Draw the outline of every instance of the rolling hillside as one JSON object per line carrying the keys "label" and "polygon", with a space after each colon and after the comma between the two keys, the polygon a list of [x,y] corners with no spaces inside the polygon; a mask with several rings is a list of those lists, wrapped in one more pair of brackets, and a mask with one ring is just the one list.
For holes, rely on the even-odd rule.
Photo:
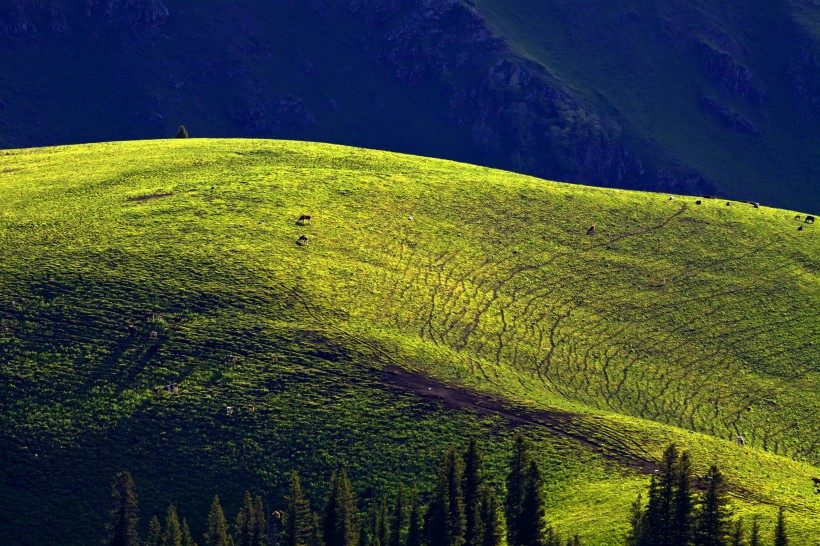
{"label": "rolling hillside", "polygon": [[[127,467],[137,482],[144,521],[173,501],[198,531],[214,492],[233,511],[246,488],[280,500],[288,471],[297,467],[315,487],[339,464],[346,464],[362,498],[392,491],[399,479],[429,489],[429,472],[449,442],[463,445],[470,436],[482,437],[491,468],[502,468],[515,429],[535,437],[548,480],[549,521],[593,544],[618,543],[627,527],[629,507],[670,440],[690,449],[701,466],[716,461],[729,477],[736,514],[760,514],[767,530],[777,506],[785,506],[795,544],[820,533],[820,499],[812,482],[820,462],[820,276],[818,229],[794,212],[734,202],[573,186],[463,164],[347,147],[286,141],[190,139],[0,151],[0,426],[0,530],[8,543],[89,544],[101,538],[109,485],[115,472]],[[160,387],[178,382],[180,392],[167,395]]]}

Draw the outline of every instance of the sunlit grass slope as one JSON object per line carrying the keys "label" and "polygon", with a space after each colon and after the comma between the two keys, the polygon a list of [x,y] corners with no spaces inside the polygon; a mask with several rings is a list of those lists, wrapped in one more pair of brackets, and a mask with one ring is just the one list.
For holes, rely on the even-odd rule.
{"label": "sunlit grass slope", "polygon": [[[789,212],[741,203],[570,186],[462,164],[352,148],[296,142],[196,139],[103,144],[0,152],[0,454],[0,526],[13,543],[47,542],[60,535],[67,543],[88,544],[88,529],[102,529],[108,485],[115,471],[128,467],[136,476],[146,518],[174,500],[198,527],[214,492],[236,504],[247,487],[277,499],[289,469],[298,468],[316,485],[338,464],[347,464],[364,498],[391,491],[398,479],[426,486],[444,444],[482,437],[493,469],[501,468],[513,429],[520,426],[537,438],[549,484],[550,521],[593,544],[618,543],[627,524],[629,504],[646,481],[645,473],[669,440],[690,448],[701,467],[716,460],[729,475],[738,514],[771,517],[775,506],[785,505],[797,543],[820,531],[820,499],[811,480],[820,461],[820,245],[816,228]],[[449,386],[439,400],[424,394],[437,380]],[[179,382],[179,394],[155,394],[154,387]]]}

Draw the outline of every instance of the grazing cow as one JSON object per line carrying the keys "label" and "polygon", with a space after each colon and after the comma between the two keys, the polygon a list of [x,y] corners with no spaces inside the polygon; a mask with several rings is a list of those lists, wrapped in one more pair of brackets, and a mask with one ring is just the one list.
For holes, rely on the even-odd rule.
{"label": "grazing cow", "polygon": [[798,231],[803,231],[803,226],[799,226],[798,229]]}
{"label": "grazing cow", "polygon": [[589,235],[594,234],[596,229],[596,227],[593,223],[588,229],[586,233]]}
{"label": "grazing cow", "polygon": [[179,384],[177,383],[172,383],[171,386],[172,392],[176,392],[175,393],[179,391]]}
{"label": "grazing cow", "polygon": [[227,415],[233,415],[235,411],[236,408],[231,406],[226,406],[226,411]]}
{"label": "grazing cow", "polygon": [[413,216],[409,216],[408,215],[407,220],[412,221],[414,220]]}
{"label": "grazing cow", "polygon": [[807,223],[814,223],[815,219],[815,217],[810,215],[807,215],[805,218],[804,222]]}
{"label": "grazing cow", "polygon": [[248,404],[248,411],[252,413],[255,412],[255,406],[252,402],[251,404]]}
{"label": "grazing cow", "polygon": [[727,201],[726,204],[726,206],[731,206],[731,202]]}
{"label": "grazing cow", "polygon": [[150,334],[150,338],[157,338],[158,336],[158,332],[156,331],[151,331]]}
{"label": "grazing cow", "polygon": [[813,477],[811,478],[815,485],[820,486],[820,477]]}
{"label": "grazing cow", "polygon": [[742,436],[738,435],[736,439],[737,443],[741,446],[745,446],[745,440]]}
{"label": "grazing cow", "polygon": [[310,215],[306,215],[302,214],[299,218],[297,222],[303,225],[311,223],[311,217]]}
{"label": "grazing cow", "polygon": [[145,313],[144,318],[147,320],[152,320],[155,318],[155,314],[152,312],[147,312],[149,313]]}
{"label": "grazing cow", "polygon": [[137,329],[136,326],[132,325],[129,325],[128,328],[128,332],[131,337],[135,337],[137,333]]}
{"label": "grazing cow", "polygon": [[226,357],[226,361],[230,363],[234,363],[236,362],[238,357],[234,355],[229,355]]}
{"label": "grazing cow", "polygon": [[161,390],[161,387],[157,386],[155,386],[153,390],[154,394],[159,394]]}
{"label": "grazing cow", "polygon": [[669,199],[670,201],[674,200],[674,196],[670,196]]}
{"label": "grazing cow", "polygon": [[180,323],[182,319],[181,317],[177,316],[176,316],[172,319],[174,323]]}
{"label": "grazing cow", "polygon": [[301,246],[304,246],[308,244],[308,238],[306,235],[302,235],[297,241],[297,244]]}
{"label": "grazing cow", "polygon": [[797,214],[799,215],[796,215],[794,219],[796,220],[800,220],[801,219],[801,215]]}
{"label": "grazing cow", "polygon": [[697,205],[701,205],[702,203],[702,201],[700,200],[698,200],[694,203]]}
{"label": "grazing cow", "polygon": [[760,208],[760,204],[757,202],[753,202],[752,204],[755,209]]}

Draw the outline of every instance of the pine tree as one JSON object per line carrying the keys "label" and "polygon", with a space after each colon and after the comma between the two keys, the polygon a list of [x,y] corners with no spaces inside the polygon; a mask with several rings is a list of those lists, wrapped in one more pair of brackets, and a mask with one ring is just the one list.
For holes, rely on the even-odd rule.
{"label": "pine tree", "polygon": [[480,541],[479,513],[480,509],[479,502],[479,494],[484,482],[482,456],[475,438],[471,438],[464,460],[464,471],[463,486],[465,521],[464,546],[478,546]]}
{"label": "pine tree", "polygon": [[[626,546],[639,546],[644,543],[643,537],[645,532],[644,527],[645,517],[642,504],[642,496],[640,493],[637,498],[632,504],[630,514],[630,530],[626,538]],[[654,475],[652,479],[654,480]]]}
{"label": "pine tree", "polygon": [[696,518],[694,530],[694,546],[726,546],[728,542],[729,529],[727,501],[724,482],[722,474],[716,466],[712,465],[708,471],[707,478],[709,484],[703,498]]}
{"label": "pine tree", "polygon": [[282,534],[282,546],[311,546],[315,543],[320,542],[319,537],[318,524],[315,517],[310,508],[309,502],[303,494],[298,473],[292,472],[288,493],[286,497],[286,510],[284,516],[284,526]]}
{"label": "pine tree", "polygon": [[479,492],[479,509],[477,529],[480,533],[475,537],[481,541],[476,543],[476,546],[500,546],[504,543],[505,529],[505,524],[497,498],[496,490],[485,483]]}
{"label": "pine tree", "polygon": [[743,529],[743,518],[739,518],[735,521],[734,525],[731,538],[730,546],[745,546],[744,534]]}
{"label": "pine tree", "polygon": [[168,508],[167,511],[163,536],[163,546],[183,546],[182,532],[175,505],[171,504]]}
{"label": "pine tree", "polygon": [[353,493],[352,485],[345,470],[332,473],[325,504],[325,514],[323,524],[323,533],[325,546],[354,546],[358,543],[357,528],[357,516],[356,503]]}
{"label": "pine tree", "polygon": [[189,135],[187,129],[184,125],[180,125],[180,126],[175,136],[175,138],[189,138]]}
{"label": "pine tree", "polygon": [[547,542],[547,536],[544,524],[545,510],[542,490],[543,482],[536,462],[532,460],[525,479],[525,484],[522,499],[517,542],[521,546],[541,546]]}
{"label": "pine tree", "polygon": [[229,546],[233,541],[229,541],[228,530],[228,525],[225,518],[223,510],[220,504],[218,496],[214,496],[208,517],[207,526],[207,531],[205,534],[205,543],[209,546]]}
{"label": "pine tree", "polygon": [[255,524],[255,533],[252,542],[253,546],[266,546],[266,542],[267,536],[266,537],[267,528],[264,505],[263,500],[261,496],[256,496],[254,506],[254,511],[256,523]]}
{"label": "pine tree", "polygon": [[187,520],[183,517],[182,524],[182,542],[183,546],[198,546],[193,539]]}
{"label": "pine tree", "polygon": [[419,503],[419,496],[417,488],[414,486],[411,495],[411,499],[409,519],[406,546],[421,546],[422,540],[422,527],[420,521],[421,515],[421,511]]}
{"label": "pine tree", "polygon": [[235,519],[235,527],[237,534],[237,546],[254,546],[257,532],[256,528],[257,520],[253,498],[250,492],[246,491],[244,496],[243,505]]}
{"label": "pine tree", "polygon": [[373,504],[373,525],[372,544],[375,546],[389,546],[390,534],[388,509],[385,500]]}
{"label": "pine tree", "polygon": [[750,534],[749,546],[760,546],[760,533],[759,518],[756,514],[753,518],[751,527]]}
{"label": "pine tree", "polygon": [[424,534],[427,546],[451,546],[449,527],[450,517],[449,510],[450,502],[447,478],[442,467],[440,467],[437,476],[432,498],[425,515]]}
{"label": "pine tree", "polygon": [[138,520],[138,509],[134,482],[129,472],[124,471],[117,474],[112,485],[112,501],[111,517],[109,528],[111,535],[109,546],[137,546],[139,542],[139,535],[137,530]]}
{"label": "pine tree", "polygon": [[403,538],[405,533],[405,529],[407,525],[406,497],[404,486],[400,483],[398,487],[396,498],[391,520],[390,531],[390,546],[402,546],[404,543]]}
{"label": "pine tree", "polygon": [[149,522],[149,532],[147,541],[145,546],[164,546],[163,541],[164,543],[162,529],[159,519],[154,515]]}
{"label": "pine tree", "polygon": [[673,522],[675,518],[675,495],[678,482],[678,452],[675,444],[670,444],[664,452],[657,479],[654,484],[654,488],[650,488],[649,500],[647,511],[645,538],[649,540],[649,544],[659,544],[670,545],[674,544],[673,539]]}
{"label": "pine tree", "polygon": [[692,474],[692,465],[690,456],[688,451],[683,451],[677,462],[675,476],[677,482],[674,491],[671,527],[671,546],[688,546],[692,539],[692,518],[693,504],[691,484]]}
{"label": "pine tree", "polygon": [[788,546],[788,539],[786,529],[784,511],[782,507],[779,510],[777,523],[774,532],[774,546]]}
{"label": "pine tree", "polygon": [[529,443],[520,432],[514,440],[512,457],[510,463],[510,469],[507,480],[506,512],[508,532],[508,541],[511,546],[519,546],[521,542],[519,537],[521,525],[521,518],[522,502],[526,485],[526,476],[530,467],[531,455],[531,449]]}

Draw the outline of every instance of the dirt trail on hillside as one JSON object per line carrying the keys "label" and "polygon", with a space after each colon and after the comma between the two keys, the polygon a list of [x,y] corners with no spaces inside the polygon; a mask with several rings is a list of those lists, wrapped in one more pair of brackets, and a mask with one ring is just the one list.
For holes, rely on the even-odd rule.
{"label": "dirt trail on hillside", "polygon": [[653,474],[658,468],[656,463],[633,453],[615,441],[604,440],[582,434],[575,425],[582,415],[559,411],[537,409],[517,406],[512,402],[497,396],[479,392],[468,386],[444,383],[425,374],[412,372],[392,365],[385,368],[382,379],[385,384],[413,392],[424,400],[449,407],[468,410],[481,414],[499,415],[506,419],[511,427],[526,425],[545,428],[554,433],[578,442],[597,452],[606,458],[632,468],[644,474]]}

